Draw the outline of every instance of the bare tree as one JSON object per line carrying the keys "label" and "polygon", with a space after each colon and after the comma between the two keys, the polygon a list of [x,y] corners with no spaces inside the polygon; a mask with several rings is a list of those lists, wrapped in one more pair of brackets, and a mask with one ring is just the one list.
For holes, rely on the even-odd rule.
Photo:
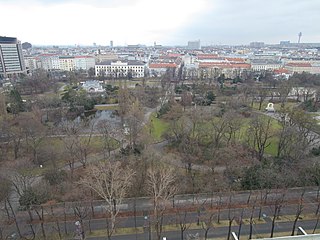
{"label": "bare tree", "polygon": [[99,131],[102,135],[103,141],[103,154],[106,159],[108,155],[110,157],[113,147],[112,143],[116,136],[120,134],[118,130],[111,123],[106,120],[102,120],[104,121],[100,121],[97,126],[99,129]]}
{"label": "bare tree", "polygon": [[176,223],[179,224],[180,232],[180,236],[181,240],[184,240],[184,234],[186,230],[190,228],[191,223],[188,223],[188,219],[187,217],[188,215],[187,210],[183,209],[183,207],[179,208],[175,208],[176,216]]}
{"label": "bare tree", "polygon": [[89,214],[89,208],[91,207],[82,201],[80,201],[72,204],[72,209],[73,207],[74,214],[79,223],[79,229],[81,230],[79,234],[81,239],[85,239],[84,221],[85,219]]}
{"label": "bare tree", "polygon": [[271,143],[271,139],[273,135],[272,126],[272,119],[261,116],[257,116],[251,120],[250,126],[248,130],[249,144],[253,146],[253,148],[257,149],[258,159],[261,161],[263,158],[265,150]]}
{"label": "bare tree", "polygon": [[215,213],[209,210],[206,210],[206,214],[201,218],[201,226],[204,231],[204,240],[207,240],[208,234],[211,228],[212,230],[213,226],[214,218]]}
{"label": "bare tree", "polygon": [[234,143],[235,143],[237,139],[236,138],[237,133],[241,130],[242,125],[241,116],[235,112],[234,111],[230,111],[226,113],[225,113],[223,117],[225,120],[227,124],[226,131],[225,129],[225,133],[227,140],[227,144]]}
{"label": "bare tree", "polygon": [[258,196],[257,196],[253,204],[251,210],[249,223],[250,225],[249,229],[250,227],[249,234],[249,239],[251,239],[252,238],[253,228],[254,221],[253,216],[254,218],[254,213],[255,209]]}
{"label": "bare tree", "polygon": [[25,135],[26,141],[28,147],[31,148],[33,158],[33,162],[38,165],[42,163],[38,160],[38,156],[40,145],[43,141],[47,134],[46,135],[47,130],[43,124],[34,118],[27,118],[25,119],[21,119],[21,123],[23,131]]}
{"label": "bare tree", "polygon": [[307,114],[305,114],[303,110],[297,109],[288,111],[283,111],[283,117],[280,122],[281,127],[279,135],[278,156],[283,157],[290,158],[296,161],[304,157],[309,152],[305,150],[311,148],[317,141],[319,138],[318,134],[313,133],[317,128],[317,121]]}
{"label": "bare tree", "polygon": [[182,94],[181,99],[181,104],[183,107],[184,112],[187,106],[191,106],[192,100],[192,96],[190,92],[186,91],[185,90]]}
{"label": "bare tree", "polygon": [[303,204],[304,196],[305,192],[305,188],[301,194],[297,208],[297,209],[296,213],[295,218],[292,229],[291,236],[294,236],[295,231],[296,227],[296,225],[298,221],[303,210],[304,205]]}
{"label": "bare tree", "polygon": [[267,97],[269,93],[270,92],[268,88],[262,85],[261,85],[257,88],[256,89],[256,95],[258,99],[259,103],[259,108],[257,109],[261,110],[262,106],[262,104]]}
{"label": "bare tree", "polygon": [[166,206],[171,198],[176,194],[177,190],[175,183],[175,170],[172,168],[168,168],[164,166],[160,165],[161,166],[154,166],[148,171],[147,186],[149,195],[152,197],[153,203],[153,215],[154,219],[153,224],[157,235],[157,239],[160,240],[161,238],[163,222],[163,216]]}
{"label": "bare tree", "polygon": [[107,218],[107,231],[108,239],[110,239],[116,228],[116,219],[120,210],[119,207],[127,193],[129,188],[132,183],[132,178],[134,174],[132,170],[127,167],[122,167],[120,162],[114,162],[106,161],[106,162],[97,164],[96,166],[90,166],[87,171],[87,176],[81,179],[80,183],[96,192],[105,202],[106,206],[105,207],[107,214],[110,218],[110,222]]}
{"label": "bare tree", "polygon": [[122,82],[122,80],[119,80],[119,91],[118,95],[119,109],[119,115],[121,118],[122,125],[124,122],[124,118],[128,112],[130,108],[131,102],[129,90],[128,90],[126,81]]}
{"label": "bare tree", "polygon": [[226,119],[225,120],[222,116],[221,118],[214,119],[212,122],[212,138],[213,146],[216,148],[220,147],[223,139],[224,139],[226,132],[229,126],[228,125]]}
{"label": "bare tree", "polygon": [[135,101],[130,108],[125,118],[126,125],[128,129],[128,133],[129,141],[130,146],[133,147],[137,144],[139,133],[142,129],[143,126],[144,116],[143,112],[142,107],[138,101]]}
{"label": "bare tree", "polygon": [[235,217],[234,212],[233,214],[231,208],[232,198],[232,194],[230,191],[230,194],[228,202],[228,224],[229,222],[228,227],[228,232],[227,239],[229,240],[231,236],[231,230],[232,224],[235,219]]}
{"label": "bare tree", "polygon": [[274,201],[274,210],[272,220],[271,231],[270,238],[273,238],[275,225],[276,219],[280,216],[280,212],[285,202],[285,197],[286,193],[287,192],[284,191],[280,192],[280,196],[278,195]]}
{"label": "bare tree", "polygon": [[[62,132],[67,136],[62,136],[61,139],[64,143],[65,149],[69,155],[69,158],[67,159],[71,172],[71,176],[73,175],[74,165],[76,161],[79,161],[85,169],[87,164],[88,158],[90,151],[90,145],[92,138],[94,130],[94,124],[83,121],[79,123],[74,121],[66,121],[62,126]],[[87,126],[89,132],[82,132]]]}
{"label": "bare tree", "polygon": [[291,82],[287,81],[283,80],[285,81],[282,81],[278,87],[279,99],[280,99],[281,107],[282,108],[286,107],[285,106],[286,101],[287,103],[287,99],[289,95],[292,90],[292,86]]}

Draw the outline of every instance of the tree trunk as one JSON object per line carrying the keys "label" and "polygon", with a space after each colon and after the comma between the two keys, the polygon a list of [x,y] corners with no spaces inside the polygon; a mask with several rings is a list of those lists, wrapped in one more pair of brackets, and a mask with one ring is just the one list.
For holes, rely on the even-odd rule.
{"label": "tree trunk", "polygon": [[297,220],[298,222],[298,217],[296,217],[294,221],[292,229],[291,236],[294,236],[296,226]]}
{"label": "tree trunk", "polygon": [[240,240],[240,237],[242,228],[243,220],[242,222],[243,218],[244,210],[243,208],[241,214],[239,221],[238,237],[239,240]]}
{"label": "tree trunk", "polygon": [[11,204],[9,199],[7,198],[6,200],[11,211],[16,227],[18,234],[20,239],[23,239],[20,229],[16,216],[16,215]]}
{"label": "tree trunk", "polygon": [[209,229],[206,229],[205,232],[204,239],[207,240],[207,236],[208,236]]}
{"label": "tree trunk", "polygon": [[227,240],[230,240],[231,233],[231,229],[232,225],[234,219],[229,219],[228,231]]}
{"label": "tree trunk", "polygon": [[320,215],[318,215],[316,223],[314,228],[312,234],[314,234],[317,228],[319,221]]}
{"label": "tree trunk", "polygon": [[64,202],[64,212],[63,210],[64,216],[64,225],[65,235],[69,234],[68,233],[67,228],[67,220],[66,209],[66,205]]}
{"label": "tree trunk", "polygon": [[181,228],[180,236],[181,234],[181,240],[184,240],[184,232]]}

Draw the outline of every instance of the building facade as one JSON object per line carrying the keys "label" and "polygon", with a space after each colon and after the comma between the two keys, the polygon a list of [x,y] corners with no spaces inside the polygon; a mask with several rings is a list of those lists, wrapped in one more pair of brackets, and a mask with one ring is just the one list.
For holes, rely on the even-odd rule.
{"label": "building facade", "polygon": [[55,70],[59,70],[60,68],[59,56],[54,54],[43,54],[39,56],[38,57],[40,64],[39,68],[40,67],[48,71]]}
{"label": "building facade", "polygon": [[282,63],[280,61],[276,61],[267,59],[255,59],[251,60],[251,69],[254,71],[261,71],[272,70],[276,70],[282,68]]}
{"label": "building facade", "polygon": [[74,65],[75,70],[84,70],[86,71],[90,69],[95,67],[95,59],[93,57],[89,56],[75,56],[74,59]]}
{"label": "building facade", "polygon": [[0,75],[4,77],[7,77],[11,75],[16,74],[25,73],[26,71],[25,64],[22,52],[21,42],[16,39],[18,38],[8,37],[0,37]]}
{"label": "building facade", "polygon": [[39,59],[40,65],[39,67],[49,71],[56,70],[70,71],[79,70],[84,70],[86,71],[95,66],[95,58],[91,56],[61,56],[53,54],[43,54],[36,57]]}
{"label": "building facade", "polygon": [[74,71],[75,69],[74,57],[68,56],[60,56],[59,58],[59,62],[60,70],[67,71]]}
{"label": "building facade", "polygon": [[24,57],[25,65],[26,69],[29,70],[33,70],[38,68],[38,62],[36,58],[31,56],[26,56]]}
{"label": "building facade", "polygon": [[145,64],[144,62],[136,61],[105,61],[107,62],[98,63],[95,67],[95,75],[98,76],[105,76],[111,78],[119,78],[128,77],[130,73],[132,78],[141,78],[145,76]]}

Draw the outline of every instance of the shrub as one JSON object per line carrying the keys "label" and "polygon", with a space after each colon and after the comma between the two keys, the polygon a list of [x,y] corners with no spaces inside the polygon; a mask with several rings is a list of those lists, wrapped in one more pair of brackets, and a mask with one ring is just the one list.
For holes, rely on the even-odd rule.
{"label": "shrub", "polygon": [[66,180],[67,175],[65,171],[63,170],[52,169],[52,170],[47,171],[44,176],[45,180],[51,185],[58,185]]}

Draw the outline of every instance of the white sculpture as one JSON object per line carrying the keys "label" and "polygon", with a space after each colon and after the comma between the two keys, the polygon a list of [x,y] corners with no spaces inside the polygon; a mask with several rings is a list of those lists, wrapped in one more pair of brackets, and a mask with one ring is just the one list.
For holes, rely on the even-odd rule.
{"label": "white sculpture", "polygon": [[268,103],[267,108],[266,106],[266,111],[269,112],[275,112],[274,105],[273,103]]}

